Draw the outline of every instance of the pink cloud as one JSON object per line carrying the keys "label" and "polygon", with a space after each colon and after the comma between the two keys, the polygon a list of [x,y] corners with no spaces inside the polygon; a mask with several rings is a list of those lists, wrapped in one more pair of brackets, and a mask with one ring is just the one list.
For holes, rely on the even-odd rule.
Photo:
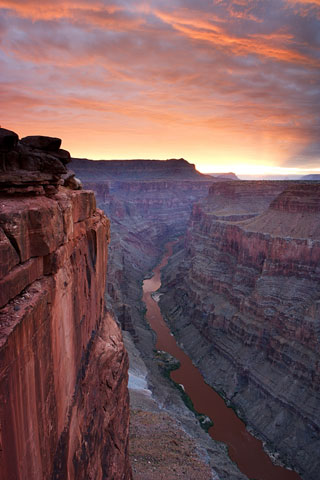
{"label": "pink cloud", "polygon": [[178,13],[170,14],[159,11],[156,13],[161,19],[169,24],[182,34],[194,40],[207,42],[224,49],[229,50],[234,54],[241,55],[253,54],[258,56],[267,57],[281,61],[304,64],[316,67],[320,67],[320,61],[308,55],[304,55],[294,49],[290,44],[293,38],[291,34],[278,32],[274,32],[270,34],[253,34],[240,37],[232,34],[222,27],[201,20],[185,18]]}
{"label": "pink cloud", "polygon": [[33,0],[29,0],[21,2],[20,0],[0,0],[0,8],[10,9],[18,15],[25,18],[29,18],[35,21],[38,20],[57,20],[63,18],[67,18],[71,19],[84,12],[89,10],[99,12],[107,12],[111,15],[118,11],[121,11],[121,7],[115,4],[105,5],[101,2],[89,2],[86,0],[73,1],[63,0],[56,0],[54,3],[49,0],[42,0],[40,5],[38,1]]}
{"label": "pink cloud", "polygon": [[[290,154],[304,151],[308,162],[317,151],[319,98],[319,70],[318,39],[319,23],[316,18],[305,17],[301,9],[317,7],[317,2],[269,1],[275,8],[266,9],[263,2],[244,0],[216,2],[185,0],[182,9],[178,1],[125,2],[114,0],[106,5],[101,1],[66,1],[48,2],[0,0],[2,11],[0,26],[0,66],[1,70],[0,91],[4,122],[22,125],[25,135],[27,126],[38,124],[40,129],[45,127],[47,134],[59,127],[75,142],[77,130],[88,128],[93,136],[97,131],[103,140],[112,131],[115,152],[122,131],[126,131],[126,139],[135,145],[141,140],[143,144],[160,146],[166,144],[180,148],[173,142],[186,142],[194,152],[203,144],[208,149],[223,149],[231,136],[248,146],[248,152],[259,152],[256,137],[261,138],[284,156],[283,162],[291,160],[283,152],[290,150]],[[198,131],[193,143],[191,131]],[[166,156],[159,151],[159,157]],[[83,155],[90,156],[90,150]]]}

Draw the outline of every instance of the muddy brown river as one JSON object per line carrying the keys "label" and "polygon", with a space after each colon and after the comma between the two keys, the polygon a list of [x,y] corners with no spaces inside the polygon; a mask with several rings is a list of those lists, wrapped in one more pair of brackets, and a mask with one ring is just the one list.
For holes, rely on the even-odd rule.
{"label": "muddy brown river", "polygon": [[244,423],[240,420],[232,409],[227,406],[222,398],[209,386],[205,382],[200,372],[193,364],[190,358],[177,344],[162,316],[160,309],[156,301],[152,299],[151,294],[160,288],[161,283],[160,272],[172,254],[173,242],[166,244],[166,251],[161,261],[154,269],[152,278],[143,280],[143,299],[147,307],[146,317],[151,327],[157,334],[156,348],[167,352],[179,360],[181,364],[179,368],[171,373],[171,377],[175,382],[184,386],[185,391],[192,401],[195,409],[200,413],[208,416],[215,423],[209,430],[210,436],[215,440],[223,442],[227,445],[230,457],[238,466],[241,471],[250,479],[263,480],[301,480],[300,476],[293,471],[273,464],[269,457],[263,449],[262,442],[254,437],[247,431]]}

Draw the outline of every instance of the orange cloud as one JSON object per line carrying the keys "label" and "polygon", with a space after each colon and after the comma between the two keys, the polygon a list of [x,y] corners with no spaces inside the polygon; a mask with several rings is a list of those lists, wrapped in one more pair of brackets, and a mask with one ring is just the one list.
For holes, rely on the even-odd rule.
{"label": "orange cloud", "polygon": [[63,19],[72,22],[88,24],[116,31],[120,31],[138,28],[143,23],[143,19],[135,17],[124,11],[123,7],[115,4],[110,4],[106,5],[101,2],[89,2],[86,0],[79,1],[57,0],[54,2],[47,0],[42,0],[40,5],[38,1],[31,0],[22,3],[18,0],[0,0],[0,8],[4,8],[9,9],[23,18],[28,18],[34,21],[55,21]]}
{"label": "orange cloud", "polygon": [[289,43],[292,39],[292,35],[283,33],[261,34],[250,34],[245,37],[239,37],[229,34],[226,30],[219,26],[201,20],[185,18],[181,17],[177,14],[170,14],[157,11],[157,16],[181,33],[194,40],[204,41],[219,47],[229,50],[234,54],[239,55],[244,55],[253,54],[262,57],[270,58],[291,63],[298,63],[314,67],[320,67],[320,61],[313,58],[307,55],[302,54],[292,48],[279,46],[279,43]]}
{"label": "orange cloud", "polygon": [[278,10],[263,8],[266,3],[249,0],[198,1],[186,0],[182,9],[179,1],[141,0],[103,2],[99,0],[62,0],[37,2],[33,0],[0,0],[0,20],[1,48],[0,52],[2,124],[24,135],[36,133],[60,136],[73,154],[97,158],[150,156],[163,158],[185,156],[195,163],[210,161],[224,162],[231,158],[235,164],[239,161],[288,165],[292,162],[318,163],[320,148],[318,140],[319,134],[318,24],[315,16],[303,17],[305,9],[317,9],[316,3],[288,0],[267,0]]}
{"label": "orange cloud", "polygon": [[285,1],[289,4],[294,4],[292,5],[299,4],[305,4],[309,5],[320,6],[320,0],[287,0]]}
{"label": "orange cloud", "polygon": [[40,2],[33,0],[29,0],[25,2],[21,2],[20,0],[0,0],[0,8],[10,9],[20,16],[34,20],[55,20],[63,18],[73,18],[82,11],[87,11],[89,6],[91,11],[104,11],[112,14],[122,9],[115,4],[106,6],[99,2],[93,2],[89,4],[86,0],[73,1],[63,0],[55,0],[55,2],[48,0],[43,0]]}

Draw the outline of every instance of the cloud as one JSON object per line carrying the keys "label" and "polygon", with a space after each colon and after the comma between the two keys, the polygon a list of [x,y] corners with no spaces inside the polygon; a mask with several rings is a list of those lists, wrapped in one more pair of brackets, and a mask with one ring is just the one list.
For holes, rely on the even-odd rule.
{"label": "cloud", "polygon": [[[125,131],[128,144],[136,145],[140,140],[161,149],[156,139],[163,135],[162,145],[168,144],[178,150],[172,131],[177,131],[176,141],[188,144],[195,157],[190,159],[197,162],[196,151],[204,144],[210,159],[214,150],[223,151],[231,138],[245,146],[245,153],[253,158],[259,154],[262,143],[277,162],[286,165],[296,162],[311,164],[319,155],[319,86],[319,22],[314,12],[319,11],[319,1],[270,0],[259,2],[251,0],[222,1],[196,0],[111,1],[65,0],[35,2],[31,0],[0,0],[0,91],[5,120],[18,126],[38,122],[54,129],[59,122],[71,136],[72,125],[101,133],[101,143],[109,131]],[[190,130],[198,133],[193,141]],[[82,155],[90,157],[90,150]],[[160,150],[158,156],[165,157]]]}
{"label": "cloud", "polygon": [[85,0],[70,1],[66,0],[55,0],[55,2],[48,0],[42,0],[40,5],[38,1],[32,0],[21,1],[19,0],[0,0],[0,8],[10,10],[21,17],[30,19],[34,21],[41,20],[51,20],[68,19],[72,20],[82,16],[82,12],[100,12],[111,15],[111,16],[122,9],[118,4],[111,4],[105,5],[101,2],[89,2]]}
{"label": "cloud", "polygon": [[194,40],[207,42],[218,48],[220,48],[235,55],[248,55],[248,54],[275,59],[281,61],[295,63],[299,63],[319,68],[320,66],[320,60],[309,54],[302,54],[291,45],[293,40],[293,34],[282,32],[273,32],[269,34],[249,34],[245,36],[238,36],[228,32],[225,28],[200,19],[184,17],[178,14],[169,14],[158,11],[157,14],[160,18],[182,34]]}
{"label": "cloud", "polygon": [[293,5],[301,4],[302,5],[309,5],[316,6],[320,7],[320,0],[287,0],[287,3]]}

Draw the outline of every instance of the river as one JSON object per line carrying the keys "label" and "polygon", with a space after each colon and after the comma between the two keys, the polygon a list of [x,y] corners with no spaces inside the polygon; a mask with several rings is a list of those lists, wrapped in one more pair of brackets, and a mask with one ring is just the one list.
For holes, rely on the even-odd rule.
{"label": "river", "polygon": [[262,442],[250,434],[246,429],[245,425],[237,416],[234,411],[226,405],[224,401],[210,386],[206,384],[200,372],[193,364],[190,358],[177,344],[162,316],[160,309],[156,301],[150,295],[161,287],[161,278],[160,271],[167,263],[172,253],[174,241],[166,244],[166,251],[160,263],[154,268],[152,278],[145,279],[143,285],[143,300],[146,305],[146,317],[151,327],[157,334],[156,348],[167,352],[179,360],[181,364],[179,368],[171,373],[171,377],[175,382],[184,386],[185,391],[192,401],[195,409],[200,413],[209,417],[215,423],[209,430],[210,436],[215,440],[223,442],[227,445],[230,458],[237,464],[239,469],[250,479],[263,480],[301,480],[300,476],[293,471],[273,464],[269,457],[263,449]]}

